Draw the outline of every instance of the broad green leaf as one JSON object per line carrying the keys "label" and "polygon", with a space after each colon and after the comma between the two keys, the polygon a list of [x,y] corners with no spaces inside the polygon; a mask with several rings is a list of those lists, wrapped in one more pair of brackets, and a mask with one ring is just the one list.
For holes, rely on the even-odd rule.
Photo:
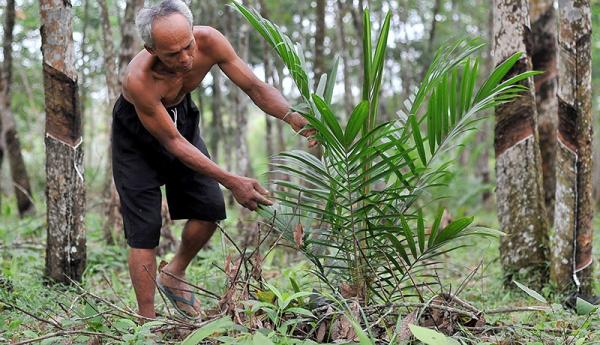
{"label": "broad green leaf", "polygon": [[543,303],[548,303],[547,301],[542,295],[535,291],[520,283],[516,281],[513,281],[519,288],[525,292],[530,296],[535,299]]}
{"label": "broad green leaf", "polygon": [[324,97],[325,102],[329,105],[331,105],[333,93],[333,90],[335,85],[339,63],[340,58],[336,57],[335,61],[331,69],[328,74],[327,83],[325,88]]}
{"label": "broad green leaf", "polygon": [[348,121],[344,135],[344,146],[349,147],[356,138],[358,133],[362,127],[369,114],[369,105],[368,101],[361,101],[354,109]]}
{"label": "broad green leaf", "polygon": [[411,324],[410,323],[409,328],[413,335],[419,340],[428,345],[461,345],[458,341],[448,337],[443,334],[431,329]]}
{"label": "broad green leaf", "polygon": [[413,135],[419,156],[420,157],[423,164],[426,165],[427,163],[423,142],[423,140],[421,136],[420,129],[415,116],[414,115],[410,115],[408,119],[408,122],[411,126]]}
{"label": "broad green leaf", "polygon": [[455,220],[438,233],[436,237],[432,243],[442,243],[451,239],[455,238],[458,234],[469,226],[473,222],[474,218],[472,217],[463,217]]}
{"label": "broad green leaf", "polygon": [[365,8],[363,12],[363,55],[363,100],[369,101],[369,96],[372,77],[372,50],[371,29],[371,25],[370,14],[368,8]]}
{"label": "broad green leaf", "polygon": [[300,315],[309,317],[314,318],[316,318],[312,312],[304,308],[297,307],[287,308],[286,312],[294,313]]}
{"label": "broad green leaf", "polygon": [[275,294],[271,291],[260,291],[260,290],[256,292],[256,295],[259,301],[267,303],[274,303],[275,298]]}
{"label": "broad green leaf", "polygon": [[339,123],[339,122],[328,105],[319,95],[313,94],[313,100],[320,114],[322,115],[325,122],[337,140],[339,142],[343,143],[344,139],[344,134]]}
{"label": "broad green leaf", "polygon": [[591,303],[585,300],[578,297],[577,296],[576,305],[576,311],[578,315],[589,315],[597,311],[599,307],[599,306],[591,304]]}
{"label": "broad green leaf", "polygon": [[204,325],[193,332],[189,336],[185,338],[181,345],[197,345],[203,340],[215,333],[220,333],[228,330],[232,328],[234,324],[228,317],[224,317],[210,322]]}
{"label": "broad green leaf", "polygon": [[254,333],[253,338],[253,344],[256,345],[274,345],[274,343],[268,338],[264,335],[258,330]]}

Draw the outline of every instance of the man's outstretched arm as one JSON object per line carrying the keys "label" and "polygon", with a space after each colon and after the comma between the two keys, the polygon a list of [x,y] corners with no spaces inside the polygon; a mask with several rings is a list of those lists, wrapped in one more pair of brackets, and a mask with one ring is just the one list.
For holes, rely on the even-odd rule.
{"label": "man's outstretched arm", "polygon": [[[242,59],[238,56],[229,42],[219,31],[213,29],[210,36],[211,46],[211,53],[217,62],[222,71],[251,98],[256,105],[268,114],[289,123],[295,132],[302,130],[308,123],[306,119],[298,113],[290,111],[290,105],[280,92],[272,86],[267,84],[259,79]],[[312,129],[300,132],[300,134],[308,138],[316,132]],[[312,146],[316,145],[316,141],[310,141],[308,145]]]}
{"label": "man's outstretched arm", "polygon": [[142,124],[152,136],[156,138],[165,149],[172,154],[184,164],[194,170],[204,175],[212,177],[232,192],[236,200],[243,206],[251,210],[255,210],[259,204],[271,205],[272,201],[266,197],[269,193],[254,179],[235,175],[224,170],[212,161],[180,134],[158,97],[152,97],[154,93],[148,90],[147,84],[137,81],[129,82],[129,92],[137,113]]}

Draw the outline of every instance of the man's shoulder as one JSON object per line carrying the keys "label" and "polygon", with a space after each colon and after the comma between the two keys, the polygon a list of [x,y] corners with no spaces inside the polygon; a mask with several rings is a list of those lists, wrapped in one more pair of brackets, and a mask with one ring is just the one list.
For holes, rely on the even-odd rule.
{"label": "man's shoulder", "polygon": [[149,66],[151,63],[151,58],[150,54],[146,54],[143,50],[131,61],[124,72],[123,77],[123,90],[126,92],[133,88],[133,89],[141,87],[151,85],[152,85],[153,81],[153,76]]}
{"label": "man's shoulder", "polygon": [[209,26],[194,26],[193,29],[194,36],[196,40],[198,48],[207,53],[215,51],[215,49],[227,42],[226,38],[224,36],[220,31],[213,27]]}
{"label": "man's shoulder", "polygon": [[131,69],[123,76],[122,87],[122,93],[127,100],[134,104],[138,104],[139,102],[146,103],[151,99],[160,99],[158,91],[156,87],[157,85],[154,79],[150,73],[146,73],[142,70],[135,69]]}

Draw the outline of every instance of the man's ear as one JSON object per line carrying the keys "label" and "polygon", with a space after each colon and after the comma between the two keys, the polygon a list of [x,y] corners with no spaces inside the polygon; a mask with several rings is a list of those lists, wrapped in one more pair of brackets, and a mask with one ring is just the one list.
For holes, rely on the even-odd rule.
{"label": "man's ear", "polygon": [[144,47],[150,54],[155,55],[155,51],[154,49],[150,47],[145,44],[144,43]]}

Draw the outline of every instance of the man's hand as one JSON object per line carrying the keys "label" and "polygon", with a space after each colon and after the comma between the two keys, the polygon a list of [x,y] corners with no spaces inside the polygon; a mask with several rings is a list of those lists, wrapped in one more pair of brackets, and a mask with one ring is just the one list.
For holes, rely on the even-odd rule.
{"label": "man's hand", "polygon": [[235,176],[232,182],[226,187],[230,189],[238,203],[247,208],[253,211],[257,209],[259,204],[268,205],[273,205],[272,201],[265,197],[270,193],[261,186],[257,180],[241,176]]}
{"label": "man's hand", "polygon": [[304,128],[310,123],[303,116],[296,112],[292,112],[287,115],[286,119],[295,132],[307,138],[309,143],[309,147],[313,147],[317,145],[317,141],[312,138],[316,134],[316,130],[313,128]]}

